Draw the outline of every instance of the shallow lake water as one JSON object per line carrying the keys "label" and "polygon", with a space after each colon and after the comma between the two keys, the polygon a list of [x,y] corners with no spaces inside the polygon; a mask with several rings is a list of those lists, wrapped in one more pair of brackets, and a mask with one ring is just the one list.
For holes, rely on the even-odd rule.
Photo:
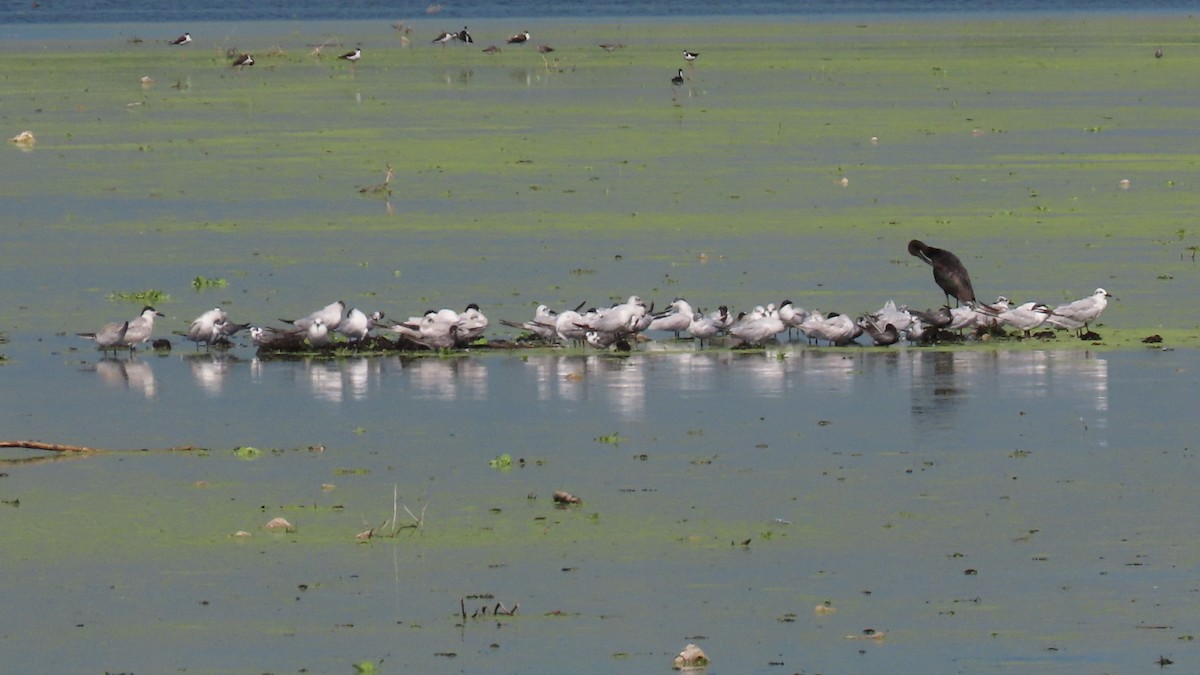
{"label": "shallow lake water", "polygon": [[[352,663],[383,660],[386,672],[666,672],[676,650],[696,641],[715,659],[709,672],[1126,672],[1150,667],[1161,654],[1194,659],[1197,541],[1189,517],[1195,464],[1197,355],[1194,351],[829,350],[789,345],[750,354],[674,347],[627,356],[546,353],[262,362],[251,353],[138,355],[131,360],[58,353],[7,365],[6,382],[29,399],[0,413],[0,426],[13,438],[86,436],[94,446],[135,450],[70,459],[10,450],[3,476],[6,612],[0,626],[11,668],[61,671],[350,672]],[[515,617],[461,619],[460,600],[469,612],[521,603]],[[364,541],[355,536],[390,519],[395,502],[403,529]],[[564,510],[551,503],[554,490],[567,490],[584,501]],[[294,533],[263,529],[274,517],[288,518]],[[183,452],[138,451],[182,444],[209,448]],[[866,628],[887,632],[882,639],[857,639]],[[491,465],[505,453],[514,460],[508,469]],[[828,601],[837,613],[813,612]]]}
{"label": "shallow lake water", "polygon": [[[164,53],[164,26],[110,26],[88,33],[22,26],[0,49],[0,121],[39,134],[34,147],[6,147],[1,257],[11,280],[0,286],[0,440],[37,439],[113,450],[84,457],[5,449],[0,469],[1,651],[14,672],[347,672],[367,661],[387,672],[663,672],[689,641],[706,649],[713,673],[976,672],[1128,672],[1196,661],[1199,548],[1192,523],[1197,389],[1194,146],[1194,18],[1077,17],[982,20],[530,22],[557,47],[552,58],[508,47],[497,57],[427,44],[440,23],[423,17],[407,48],[390,26],[364,23],[199,25],[197,50]],[[1105,285],[1117,296],[1097,329],[1106,339],[938,349],[823,349],[788,343],[746,353],[662,339],[622,356],[575,350],[479,351],[448,356],[259,360],[249,346],[208,354],[170,334],[216,304],[238,321],[275,323],[338,299],[394,318],[478,301],[493,320],[527,318],[537,301],[562,307],[640,294],[661,306],[679,294],[706,308],[782,301],[858,314],[894,300],[922,308],[943,302],[925,266],[904,253],[912,236],[959,251],[983,295],[1062,302]],[[128,293],[161,291],[159,332],[175,349],[106,359],[74,334],[138,312]],[[363,44],[367,57],[354,68],[309,53],[320,42]],[[670,87],[683,47],[703,51],[685,87]],[[390,163],[397,172],[390,198],[359,195]],[[246,72],[230,70],[223,52],[254,48],[261,64]],[[471,25],[481,43],[513,29],[496,20]],[[583,503],[558,509],[554,491],[570,491]],[[295,531],[264,529],[279,516]]]}

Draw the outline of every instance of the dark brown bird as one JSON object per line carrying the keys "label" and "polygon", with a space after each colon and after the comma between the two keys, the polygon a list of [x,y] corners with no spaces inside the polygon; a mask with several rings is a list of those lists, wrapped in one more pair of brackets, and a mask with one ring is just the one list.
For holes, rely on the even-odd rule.
{"label": "dark brown bird", "polygon": [[908,243],[908,252],[932,266],[934,279],[937,284],[944,292],[948,298],[952,296],[961,304],[975,302],[975,296],[968,271],[955,254],[949,251],[929,246],[915,239]]}

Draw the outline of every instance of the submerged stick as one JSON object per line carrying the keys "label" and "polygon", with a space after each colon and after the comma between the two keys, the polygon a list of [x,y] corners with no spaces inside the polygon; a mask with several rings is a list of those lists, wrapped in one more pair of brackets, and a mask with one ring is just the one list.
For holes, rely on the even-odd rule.
{"label": "submerged stick", "polygon": [[0,440],[0,448],[23,448],[64,453],[70,453],[91,454],[103,452],[171,452],[202,451],[207,449],[194,446],[180,446],[169,448],[130,450],[124,450],[93,448],[86,446],[26,440],[22,441]]}

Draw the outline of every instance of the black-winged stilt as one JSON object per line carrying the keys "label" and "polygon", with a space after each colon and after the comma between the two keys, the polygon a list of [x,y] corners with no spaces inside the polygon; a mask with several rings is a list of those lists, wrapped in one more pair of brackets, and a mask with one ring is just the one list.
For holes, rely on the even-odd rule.
{"label": "black-winged stilt", "polygon": [[523,44],[530,40],[530,34],[527,30],[522,32],[508,38],[507,43],[510,44]]}

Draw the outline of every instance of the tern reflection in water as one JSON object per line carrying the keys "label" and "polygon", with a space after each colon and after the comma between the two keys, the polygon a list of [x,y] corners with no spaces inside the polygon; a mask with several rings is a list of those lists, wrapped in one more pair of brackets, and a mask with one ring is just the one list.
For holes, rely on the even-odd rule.
{"label": "tern reflection in water", "polygon": [[157,392],[153,370],[147,362],[136,359],[103,358],[95,364],[95,371],[108,386],[126,388],[141,393],[147,398],[153,398]]}

